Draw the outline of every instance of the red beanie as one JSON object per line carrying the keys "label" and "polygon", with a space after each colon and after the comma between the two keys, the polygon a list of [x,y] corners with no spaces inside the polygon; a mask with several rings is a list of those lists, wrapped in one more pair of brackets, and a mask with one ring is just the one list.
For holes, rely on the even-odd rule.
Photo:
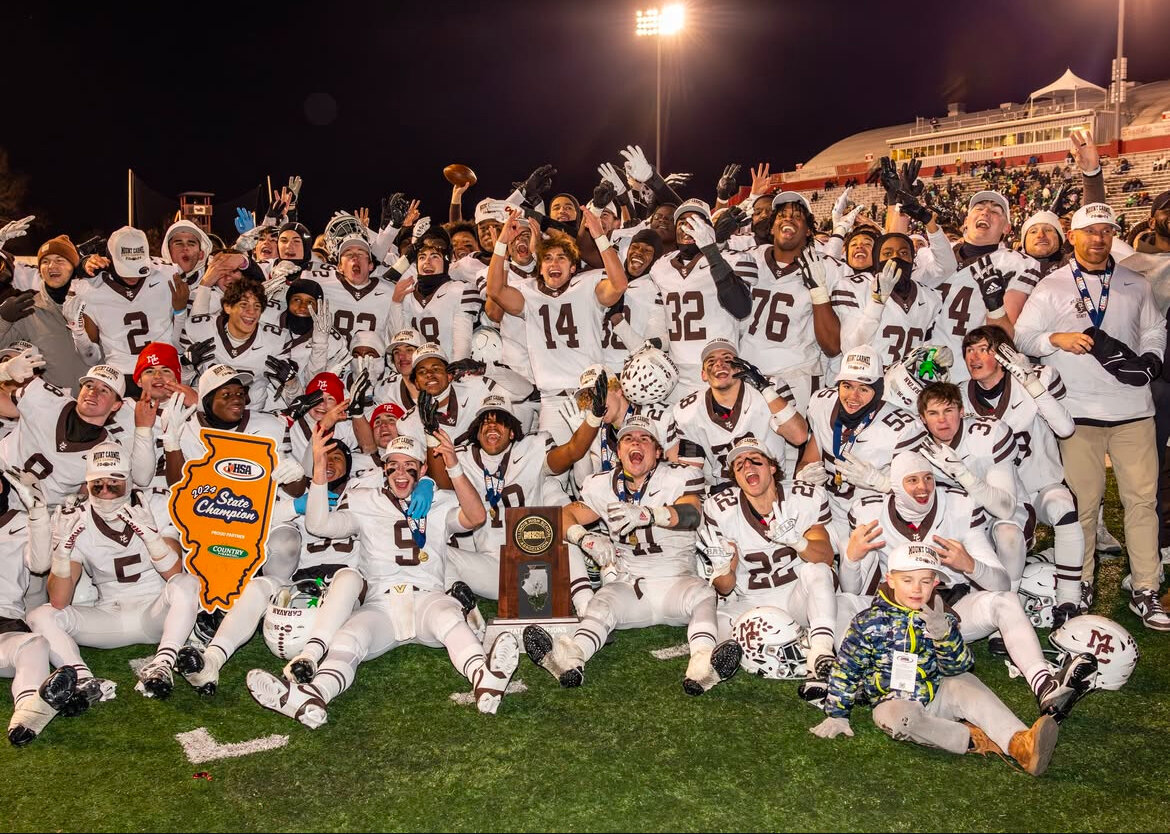
{"label": "red beanie", "polygon": [[369,421],[372,425],[382,414],[389,414],[397,420],[405,416],[405,412],[401,406],[395,403],[384,403],[377,406],[371,413]]}
{"label": "red beanie", "polygon": [[305,390],[305,394],[310,394],[319,390],[331,397],[337,402],[341,402],[345,399],[344,394],[344,387],[339,377],[333,373],[323,372],[316,375],[310,382]]}
{"label": "red beanie", "polygon": [[173,345],[163,342],[151,342],[139,353],[132,377],[134,382],[138,383],[141,374],[146,368],[160,366],[170,368],[176,377],[176,381],[181,381],[182,377],[178,354],[176,349]]}

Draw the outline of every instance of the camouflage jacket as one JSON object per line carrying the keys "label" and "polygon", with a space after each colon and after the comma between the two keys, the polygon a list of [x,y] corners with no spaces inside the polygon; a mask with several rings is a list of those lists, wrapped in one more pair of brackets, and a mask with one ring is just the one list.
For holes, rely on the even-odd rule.
{"label": "camouflage jacket", "polygon": [[[828,716],[848,718],[854,705],[868,701],[874,704],[891,697],[912,698],[926,705],[933,701],[940,678],[966,672],[974,666],[973,658],[962,638],[954,614],[947,614],[951,629],[943,640],[931,640],[925,636],[923,622],[918,612],[894,603],[892,591],[883,583],[872,605],[855,616],[841,644],[829,681],[824,710]],[[918,654],[917,679],[913,693],[890,690],[890,678],[895,650]]]}

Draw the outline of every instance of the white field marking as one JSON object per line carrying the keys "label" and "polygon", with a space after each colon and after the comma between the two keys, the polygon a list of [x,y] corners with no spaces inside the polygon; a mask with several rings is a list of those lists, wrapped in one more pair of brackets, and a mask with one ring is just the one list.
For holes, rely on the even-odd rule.
{"label": "white field marking", "polygon": [[[450,694],[450,700],[461,706],[471,706],[475,704],[474,692],[458,692]],[[528,689],[522,680],[517,679],[510,682],[506,690],[506,695],[512,695],[526,692]]]}
{"label": "white field marking", "polygon": [[667,660],[689,656],[689,645],[686,643],[650,651],[651,656],[659,660]]}
{"label": "white field marking", "polygon": [[271,735],[240,742],[222,744],[216,741],[205,727],[200,727],[193,730],[176,734],[175,738],[181,745],[190,763],[197,764],[220,759],[238,757],[280,748],[288,745],[289,735]]}

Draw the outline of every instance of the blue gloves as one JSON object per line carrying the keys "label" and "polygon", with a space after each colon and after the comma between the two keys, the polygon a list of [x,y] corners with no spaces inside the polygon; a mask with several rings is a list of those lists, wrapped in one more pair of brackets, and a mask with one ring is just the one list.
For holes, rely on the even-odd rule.
{"label": "blue gloves", "polygon": [[243,207],[237,207],[237,216],[234,221],[235,228],[239,234],[243,235],[255,227],[255,221],[251,213]]}
{"label": "blue gloves", "polygon": [[431,478],[423,476],[417,483],[411,494],[410,502],[407,508],[407,517],[418,521],[426,516],[433,502],[435,483]]}

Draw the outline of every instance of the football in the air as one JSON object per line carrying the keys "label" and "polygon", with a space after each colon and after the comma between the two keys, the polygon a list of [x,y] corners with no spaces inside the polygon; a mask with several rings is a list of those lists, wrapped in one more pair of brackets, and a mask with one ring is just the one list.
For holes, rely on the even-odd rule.
{"label": "football in the air", "polygon": [[443,171],[444,177],[455,186],[474,185],[477,180],[476,176],[472,169],[466,165],[455,163],[445,167]]}

